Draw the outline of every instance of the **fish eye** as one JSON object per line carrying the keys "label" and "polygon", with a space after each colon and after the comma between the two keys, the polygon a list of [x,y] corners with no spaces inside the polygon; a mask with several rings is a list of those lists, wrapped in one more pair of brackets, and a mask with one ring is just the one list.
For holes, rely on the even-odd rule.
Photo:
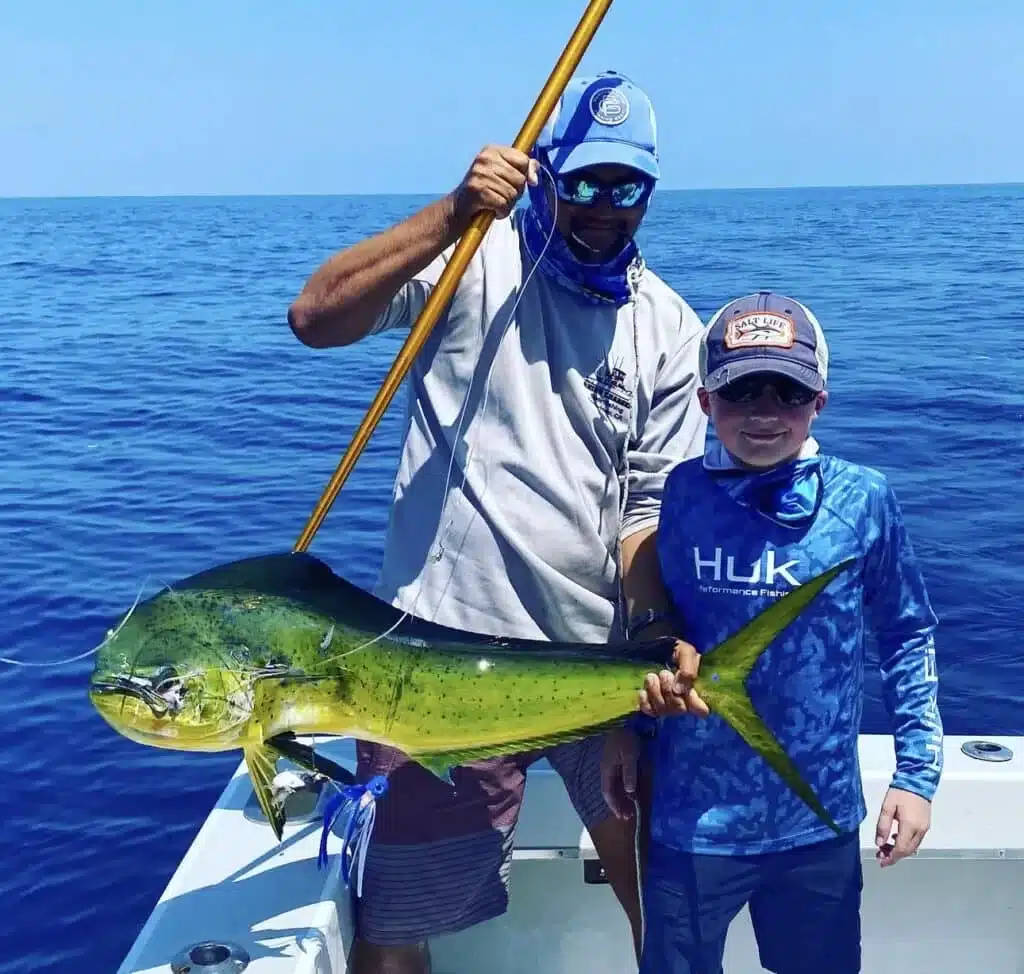
{"label": "fish eye", "polygon": [[181,682],[181,678],[173,666],[165,665],[159,669],[152,679],[151,683],[155,691],[159,693],[165,691],[172,684]]}
{"label": "fish eye", "polygon": [[161,717],[176,714],[182,707],[187,688],[183,678],[173,666],[165,665],[159,669],[150,682],[151,691],[147,696],[147,702],[156,717]]}

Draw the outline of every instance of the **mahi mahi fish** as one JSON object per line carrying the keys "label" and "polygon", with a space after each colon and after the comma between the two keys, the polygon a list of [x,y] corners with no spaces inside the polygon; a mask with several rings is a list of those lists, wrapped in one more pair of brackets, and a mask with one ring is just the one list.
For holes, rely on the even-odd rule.
{"label": "mahi mahi fish", "polygon": [[[313,751],[295,743],[300,734],[350,737],[393,745],[446,781],[451,768],[475,759],[522,753],[600,733],[624,724],[637,710],[637,695],[647,673],[671,665],[672,639],[638,643],[587,644],[518,639],[461,631],[408,615],[334,573],[325,562],[304,552],[244,559],[197,573],[136,604],[98,648],[89,693],[95,708],[119,734],[142,744],[185,751],[242,750],[257,799],[279,841],[286,814],[272,787],[278,756],[316,767]],[[695,687],[712,711],[726,721],[827,824],[839,830],[752,704],[744,681],[765,649],[850,562],[846,562],[791,590],[703,657]]]}

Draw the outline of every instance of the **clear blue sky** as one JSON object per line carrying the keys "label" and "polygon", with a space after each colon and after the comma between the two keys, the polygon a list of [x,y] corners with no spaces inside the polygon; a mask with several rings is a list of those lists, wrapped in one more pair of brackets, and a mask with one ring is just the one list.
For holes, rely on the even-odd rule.
{"label": "clear blue sky", "polygon": [[[586,5],[584,0],[54,0],[0,0],[0,196],[216,193],[297,193],[442,192],[458,181],[477,148],[488,141],[511,142]],[[665,188],[1024,181],[1024,0],[702,0],[615,0],[582,64],[585,70],[622,70],[647,89],[657,107]]]}

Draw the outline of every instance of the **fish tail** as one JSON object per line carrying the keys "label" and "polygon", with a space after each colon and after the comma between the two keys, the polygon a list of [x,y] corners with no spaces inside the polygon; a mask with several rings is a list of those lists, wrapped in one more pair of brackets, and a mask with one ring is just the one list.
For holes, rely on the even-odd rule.
{"label": "fish tail", "polygon": [[746,680],[757,661],[779,633],[800,615],[834,578],[853,564],[856,559],[850,559],[799,586],[780,598],[721,644],[702,656],[695,690],[706,702],[710,710],[723,718],[780,776],[787,785],[836,833],[840,831],[782,746],[757,713],[745,685]]}
{"label": "fish tail", "polygon": [[827,825],[838,835],[842,832],[824,807],[812,788],[806,781],[772,732],[755,711],[746,690],[741,686],[730,686],[726,683],[710,694],[709,708],[718,713],[743,739],[754,750],[775,770],[790,789]]}
{"label": "fish tail", "polygon": [[834,578],[853,564],[856,559],[849,559],[788,592],[722,643],[701,657],[700,683],[722,680],[745,680],[758,660],[777,635],[799,616],[813,600]]}

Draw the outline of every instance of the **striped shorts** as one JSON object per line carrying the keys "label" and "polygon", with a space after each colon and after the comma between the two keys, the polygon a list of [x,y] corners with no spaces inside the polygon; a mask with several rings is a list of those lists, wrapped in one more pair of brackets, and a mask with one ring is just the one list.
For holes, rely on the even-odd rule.
{"label": "striped shorts", "polygon": [[452,769],[450,786],[399,751],[385,746],[357,741],[358,777],[361,782],[378,773],[388,776],[388,792],[378,806],[373,834],[366,857],[362,894],[357,907],[358,936],[376,946],[412,945],[438,935],[453,933],[503,914],[507,908],[513,837],[521,806],[528,765],[545,757],[562,779],[582,824],[589,830],[610,814],[601,791],[600,766],[604,737],[593,738],[526,754],[474,762]]}

